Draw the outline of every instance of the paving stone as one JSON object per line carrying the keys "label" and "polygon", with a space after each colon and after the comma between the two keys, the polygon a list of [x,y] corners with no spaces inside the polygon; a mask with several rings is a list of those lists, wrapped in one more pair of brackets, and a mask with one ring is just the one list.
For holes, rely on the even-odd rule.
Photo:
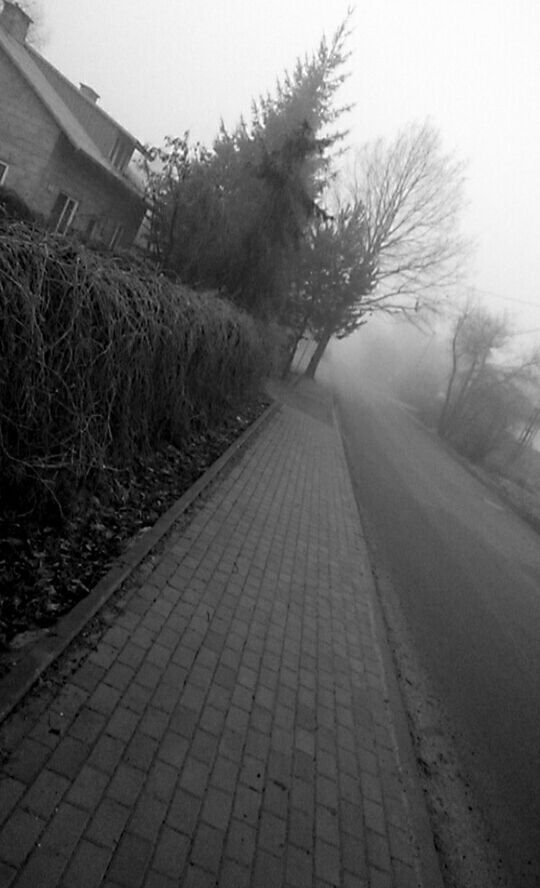
{"label": "paving stone", "polygon": [[233,860],[225,860],[218,883],[221,888],[250,888],[250,870],[246,867]]}
{"label": "paving stone", "polygon": [[262,794],[259,792],[241,784],[240,784],[237,791],[234,806],[234,815],[240,820],[252,825],[256,825],[259,817],[259,812],[262,802]]}
{"label": "paving stone", "polygon": [[27,789],[26,784],[20,781],[10,777],[6,777],[0,780],[0,825],[6,820],[17,803]]}
{"label": "paving stone", "polygon": [[[31,854],[25,865],[21,875],[17,882],[17,888],[56,888],[61,882],[61,876],[67,865],[67,858],[53,851],[39,848]],[[0,886],[4,888],[11,883],[3,882],[2,873],[0,866]]]}
{"label": "paving stone", "polygon": [[189,746],[188,742],[183,736],[170,731],[165,734],[158,750],[158,758],[180,771],[184,762]]}
{"label": "paving stone", "polygon": [[89,708],[83,708],[79,713],[70,727],[67,735],[90,745],[97,739],[107,721],[106,716]]}
{"label": "paving stone", "polygon": [[125,744],[118,738],[106,735],[100,737],[98,741],[92,750],[88,759],[88,764],[98,770],[110,775],[114,772],[125,748]]}
{"label": "paving stone", "polygon": [[58,808],[40,840],[42,847],[67,858],[71,856],[85,828],[89,816],[87,812],[77,808],[64,801]]}
{"label": "paving stone", "polygon": [[94,768],[89,765],[85,765],[82,769],[74,782],[70,784],[70,787],[66,797],[68,801],[77,806],[89,810],[93,810],[98,804],[102,796],[109,781],[108,775]]}
{"label": "paving stone", "polygon": [[267,811],[263,811],[260,821],[259,830],[259,846],[277,856],[281,856],[284,850],[286,842],[286,821]]}
{"label": "paving stone", "polygon": [[134,680],[122,694],[121,697],[123,706],[130,711],[139,715],[144,713],[155,690],[150,687],[144,687],[135,680]]}
{"label": "paving stone", "polygon": [[208,872],[194,864],[190,864],[183,882],[183,888],[216,888],[216,879],[215,874]]}
{"label": "paving stone", "polygon": [[166,877],[163,873],[152,870],[147,874],[144,884],[145,888],[178,888],[179,884],[177,879]]}
{"label": "paving stone", "polygon": [[124,759],[127,764],[139,769],[144,772],[148,772],[154,759],[159,746],[159,741],[151,737],[139,730],[137,730],[133,736],[126,751]]}
{"label": "paving stone", "polygon": [[117,706],[121,696],[121,692],[117,689],[106,684],[99,684],[88,701],[88,707],[105,715],[110,715]]}
{"label": "paving stone", "polygon": [[218,871],[223,850],[225,835],[225,831],[212,827],[205,823],[201,823],[198,828],[195,837],[190,857],[190,862],[200,867],[213,873],[215,878]]}
{"label": "paving stone", "polygon": [[146,791],[165,802],[169,802],[173,795],[178,777],[176,769],[164,762],[160,761],[156,761],[153,765],[149,773],[145,786]]}
{"label": "paving stone", "polygon": [[145,781],[145,776],[144,772],[127,764],[121,763],[115,773],[113,778],[108,785],[106,793],[108,797],[114,799],[127,807],[132,808],[136,801]]}
{"label": "paving stone", "polygon": [[210,772],[209,765],[189,757],[186,761],[185,766],[180,779],[180,784],[183,789],[195,796],[202,799],[204,797],[209,780]]}
{"label": "paving stone", "polygon": [[15,751],[4,767],[4,772],[11,777],[16,780],[27,784],[31,783],[40,771],[51,754],[51,749],[47,746],[29,738],[25,738]]}
{"label": "paving stone", "polygon": [[144,882],[146,868],[152,855],[152,843],[138,835],[127,831],[123,836],[113,855],[108,873],[108,877],[119,885],[123,885],[127,888],[139,888]]}
{"label": "paving stone", "polygon": [[315,873],[318,878],[337,888],[340,883],[340,860],[338,848],[336,846],[317,837],[315,851]]}
{"label": "paving stone", "polygon": [[290,845],[287,852],[286,874],[287,884],[294,888],[311,888],[313,881],[313,857],[305,851]]}
{"label": "paving stone", "polygon": [[130,831],[136,835],[144,838],[153,843],[155,840],[165,820],[167,812],[167,804],[153,795],[143,792],[139,797],[135,810],[129,824]]}
{"label": "paving stone", "polygon": [[169,721],[169,716],[163,710],[153,706],[149,706],[139,724],[138,729],[142,733],[158,740],[163,736],[167,728]]}
{"label": "paving stone", "polygon": [[106,734],[123,741],[129,741],[136,728],[139,719],[137,714],[122,706],[116,709],[107,723],[105,729]]}
{"label": "paving stone", "polygon": [[45,826],[45,822],[33,814],[20,810],[16,810],[9,819],[0,832],[0,861],[15,866],[20,866],[24,861],[36,844]]}
{"label": "paving stone", "polygon": [[13,867],[9,866],[1,861],[0,862],[0,885],[3,888],[9,888],[12,884],[17,875],[17,870]]}
{"label": "paving stone", "polygon": [[225,831],[228,826],[231,814],[233,799],[232,793],[213,787],[209,787],[206,794],[201,817],[204,822],[218,829]]}
{"label": "paving stone", "polygon": [[167,823],[176,830],[190,836],[194,834],[198,820],[202,805],[201,800],[180,788],[178,788],[175,793],[167,813]]}
{"label": "paving stone", "polygon": [[105,798],[101,802],[92,818],[86,834],[87,838],[95,843],[112,848],[117,844],[121,836],[130,814],[130,810],[113,799],[109,798]]}
{"label": "paving stone", "polygon": [[91,842],[81,841],[63,879],[63,887],[68,888],[98,888],[101,884],[111,856],[111,849],[101,847]]}
{"label": "paving stone", "polygon": [[161,832],[154,858],[152,865],[154,869],[174,879],[178,883],[186,861],[189,845],[189,839],[184,835],[166,826],[164,826]]}
{"label": "paving stone", "polygon": [[252,888],[275,888],[275,886],[281,885],[283,881],[283,861],[264,851],[259,851],[257,857],[251,883]]}

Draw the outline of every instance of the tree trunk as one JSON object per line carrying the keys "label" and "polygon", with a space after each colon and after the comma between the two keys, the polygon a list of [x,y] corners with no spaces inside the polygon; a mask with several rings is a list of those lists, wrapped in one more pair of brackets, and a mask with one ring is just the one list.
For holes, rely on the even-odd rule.
{"label": "tree trunk", "polygon": [[304,329],[302,332],[295,335],[294,339],[290,346],[284,366],[282,372],[282,378],[285,379],[288,375],[294,360],[298,346],[304,335]]}
{"label": "tree trunk", "polygon": [[309,378],[314,378],[318,365],[332,336],[333,332],[332,330],[325,330],[317,342],[316,347],[305,371],[304,375]]}
{"label": "tree trunk", "polygon": [[460,318],[452,339],[452,367],[447,386],[444,404],[443,404],[438,424],[438,434],[443,438],[447,430],[448,415],[452,398],[454,384],[456,377],[458,368],[457,345],[457,339],[463,322]]}

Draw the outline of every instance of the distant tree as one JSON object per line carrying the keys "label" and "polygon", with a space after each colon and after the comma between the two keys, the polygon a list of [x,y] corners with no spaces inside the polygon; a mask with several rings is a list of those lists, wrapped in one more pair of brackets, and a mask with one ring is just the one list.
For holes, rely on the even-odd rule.
{"label": "distant tree", "polygon": [[534,441],[540,430],[540,406],[538,402],[538,395],[536,392],[536,399],[530,399],[530,408],[515,443],[508,456],[506,465],[510,465],[519,459],[526,450],[533,446]]}
{"label": "distant tree", "polygon": [[232,133],[222,127],[210,151],[199,146],[190,148],[186,137],[168,140],[164,148],[156,152],[157,164],[149,174],[149,193],[152,205],[151,232],[156,255],[163,267],[189,284],[221,289],[244,308],[265,316],[282,314],[295,275],[300,245],[308,223],[319,213],[318,199],[330,179],[332,155],[346,134],[334,126],[345,109],[335,106],[335,95],[344,79],[348,17],[328,43],[324,38],[313,55],[297,62],[294,71],[277,84],[275,95],[266,95],[253,104],[250,124],[242,120]]}
{"label": "distant tree", "polygon": [[511,363],[503,361],[503,351],[512,337],[507,318],[494,316],[481,307],[467,303],[455,320],[451,338],[451,363],[445,396],[439,419],[438,430],[440,435],[448,439],[470,458],[477,461],[483,459],[517,429],[524,429],[531,417],[532,405],[527,389],[540,367],[540,351],[536,350]]}
{"label": "distant tree", "polygon": [[471,393],[482,377],[487,364],[495,351],[503,347],[508,341],[510,333],[506,318],[495,316],[468,301],[455,320],[451,340],[451,366],[438,426],[440,436],[447,436],[451,428],[457,424],[460,415],[464,410]]}
{"label": "distant tree", "polygon": [[313,332],[317,345],[313,358],[306,372],[312,375],[331,335],[348,335],[376,311],[391,313],[414,314],[424,307],[435,307],[443,294],[461,278],[467,247],[459,232],[459,221],[463,200],[463,169],[461,164],[442,152],[439,134],[429,124],[408,126],[389,144],[381,140],[364,147],[358,154],[354,170],[347,184],[348,195],[347,214],[354,221],[357,265],[364,271],[357,278],[358,287],[355,294],[348,284],[343,299],[335,289],[326,301],[326,324],[317,323]]}

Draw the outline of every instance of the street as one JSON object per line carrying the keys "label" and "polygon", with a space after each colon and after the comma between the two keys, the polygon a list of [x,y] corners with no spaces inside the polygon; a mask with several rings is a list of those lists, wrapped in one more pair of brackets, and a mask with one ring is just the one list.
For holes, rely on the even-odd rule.
{"label": "street", "polygon": [[452,720],[458,753],[476,801],[496,840],[500,854],[518,886],[540,885],[540,541],[537,535],[448,453],[434,435],[423,428],[403,404],[356,378],[339,361],[331,369],[353,479],[385,570],[390,574],[421,663]]}

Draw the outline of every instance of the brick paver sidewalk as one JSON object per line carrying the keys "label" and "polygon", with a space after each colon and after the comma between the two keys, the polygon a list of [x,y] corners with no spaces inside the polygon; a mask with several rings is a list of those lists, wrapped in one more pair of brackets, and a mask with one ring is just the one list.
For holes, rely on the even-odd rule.
{"label": "brick paver sidewalk", "polygon": [[286,403],[200,505],[187,529],[173,531],[156,567],[126,601],[114,624],[37,720],[15,714],[4,727],[3,744],[16,747],[4,761],[0,795],[0,886],[19,888],[123,886],[127,888],[211,888],[341,886],[348,888],[407,888],[421,884],[408,802],[404,794],[381,657],[371,611],[371,582],[358,518],[341,445],[327,396],[315,387],[300,387],[284,396]]}

